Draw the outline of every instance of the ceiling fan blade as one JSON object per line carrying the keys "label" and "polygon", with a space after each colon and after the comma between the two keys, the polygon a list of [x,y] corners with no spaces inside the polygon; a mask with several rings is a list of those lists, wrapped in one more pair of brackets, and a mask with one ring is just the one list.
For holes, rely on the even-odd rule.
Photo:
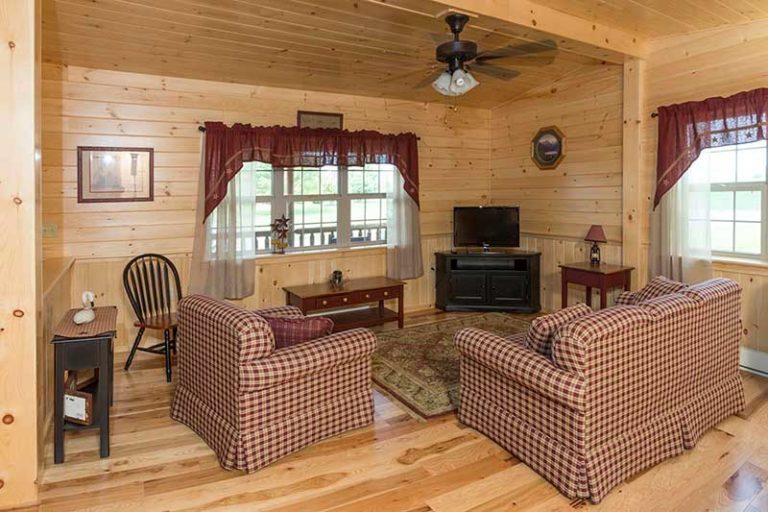
{"label": "ceiling fan blade", "polygon": [[539,56],[536,54],[548,53],[547,57],[553,60],[554,58],[553,52],[557,50],[557,45],[555,41],[550,40],[539,42],[533,42],[517,45],[512,45],[483,52],[477,55],[475,61],[483,61],[499,59],[520,58],[520,60],[529,59],[534,56]]}
{"label": "ceiling fan blade", "polygon": [[507,69],[496,66],[485,64],[487,65],[475,65],[471,67],[471,72],[483,74],[501,80],[508,81],[513,79],[520,75],[520,72],[511,69]]}

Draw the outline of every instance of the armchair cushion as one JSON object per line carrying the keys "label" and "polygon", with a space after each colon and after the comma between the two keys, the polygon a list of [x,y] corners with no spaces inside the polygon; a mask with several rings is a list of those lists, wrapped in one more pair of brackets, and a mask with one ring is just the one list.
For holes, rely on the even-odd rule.
{"label": "armchair cushion", "polygon": [[526,338],[526,346],[544,356],[551,357],[551,353],[552,339],[555,332],[563,325],[571,321],[591,313],[592,309],[585,304],[581,303],[558,311],[554,313],[536,318],[531,322]]}
{"label": "armchair cushion", "polygon": [[330,335],[333,330],[334,324],[331,319],[323,317],[294,317],[272,316],[264,316],[271,328],[275,338],[275,345],[277,349],[293,346],[311,340]]}

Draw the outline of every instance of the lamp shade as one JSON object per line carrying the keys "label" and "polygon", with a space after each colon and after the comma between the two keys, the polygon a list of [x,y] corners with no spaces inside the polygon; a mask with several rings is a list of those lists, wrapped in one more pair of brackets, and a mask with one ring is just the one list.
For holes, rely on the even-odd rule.
{"label": "lamp shade", "polygon": [[594,242],[598,242],[603,243],[607,242],[606,236],[603,229],[601,225],[592,225],[589,230],[585,238],[585,241]]}

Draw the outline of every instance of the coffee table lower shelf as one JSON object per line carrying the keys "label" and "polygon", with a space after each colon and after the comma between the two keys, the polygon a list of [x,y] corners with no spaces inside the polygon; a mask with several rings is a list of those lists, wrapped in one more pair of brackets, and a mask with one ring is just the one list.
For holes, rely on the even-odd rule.
{"label": "coffee table lower shelf", "polygon": [[334,323],[334,332],[363,327],[369,327],[379,325],[393,321],[398,321],[399,316],[397,312],[387,308],[380,309],[379,307],[368,307],[359,309],[336,312],[330,312],[314,311],[310,313],[313,316],[322,316],[332,319]]}

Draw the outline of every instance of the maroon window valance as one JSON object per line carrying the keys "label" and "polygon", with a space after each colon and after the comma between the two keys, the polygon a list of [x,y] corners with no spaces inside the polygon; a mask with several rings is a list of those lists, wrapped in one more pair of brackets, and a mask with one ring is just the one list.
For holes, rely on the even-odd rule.
{"label": "maroon window valance", "polygon": [[702,101],[690,102],[658,108],[658,144],[656,189],[654,201],[654,209],[658,204],[665,193],[670,190],[690,167],[704,149],[752,142],[768,139],[768,88],[762,88],[725,97],[714,97]]}
{"label": "maroon window valance", "polygon": [[319,167],[324,165],[347,166],[361,166],[367,164],[391,164],[397,167],[404,180],[404,190],[419,205],[419,177],[417,137],[411,133],[392,135],[384,134],[374,131],[351,131],[336,129],[318,129],[291,127],[256,127],[239,123],[229,127],[220,122],[206,122],[205,159],[205,219],[216,208],[226,195],[227,185],[243,167],[244,162],[257,161],[268,163],[276,167]]}

